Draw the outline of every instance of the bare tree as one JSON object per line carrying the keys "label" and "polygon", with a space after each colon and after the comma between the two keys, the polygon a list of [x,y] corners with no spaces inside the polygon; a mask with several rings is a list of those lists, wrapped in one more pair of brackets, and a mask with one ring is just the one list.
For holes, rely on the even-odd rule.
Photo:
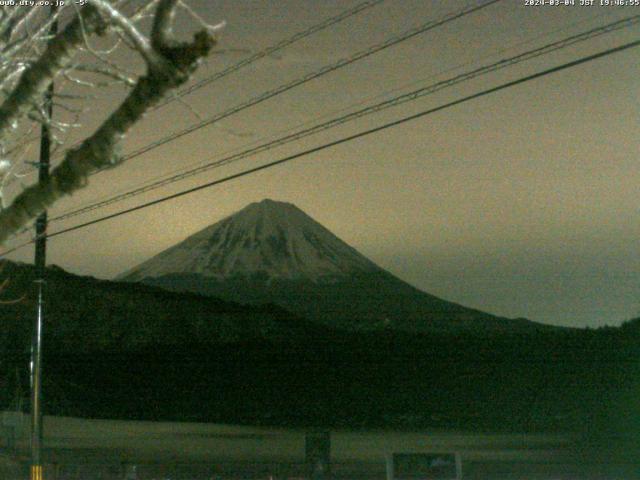
{"label": "bare tree", "polygon": [[[85,186],[89,175],[97,170],[115,166],[122,162],[119,146],[130,128],[142,119],[146,111],[171,91],[187,81],[215,44],[214,33],[220,26],[206,25],[197,14],[179,0],[144,0],[136,6],[132,0],[88,0],[79,2],[68,2],[53,15],[47,7],[0,6],[0,183],[0,197],[5,186],[19,175],[17,169],[43,122],[51,130],[56,148],[64,152],[60,163],[54,168],[48,181],[26,187],[5,207],[3,198],[0,214],[0,245],[59,199]],[[76,126],[83,111],[80,105],[95,93],[76,93],[77,89],[88,88],[90,92],[115,83],[121,85],[127,90],[120,104],[107,114],[93,132],[71,147],[66,145],[71,130]],[[173,33],[174,17],[180,6],[200,25],[190,41],[178,41]],[[144,62],[144,71],[136,76],[114,59],[113,52],[120,47],[130,49]],[[43,101],[45,92],[53,80],[67,88],[57,88],[53,103],[70,121],[54,120],[48,117]],[[50,34],[50,26],[55,20],[62,26],[56,34]]]}

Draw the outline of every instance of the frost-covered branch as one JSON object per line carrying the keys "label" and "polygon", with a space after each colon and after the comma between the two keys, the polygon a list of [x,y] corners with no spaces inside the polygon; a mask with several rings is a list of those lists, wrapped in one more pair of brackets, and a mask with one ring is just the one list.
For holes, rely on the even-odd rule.
{"label": "frost-covered branch", "polygon": [[[31,110],[34,103],[39,103],[45,91],[58,72],[62,70],[70,64],[74,51],[83,42],[82,25],[82,17],[78,16],[61,32],[48,42],[46,49],[37,61],[24,70],[17,85],[5,101],[0,106],[0,143],[4,140],[10,131],[17,127],[17,122]],[[102,33],[106,26],[98,12],[92,5],[88,3],[82,10],[86,26],[95,32]]]}
{"label": "frost-covered branch", "polygon": [[71,50],[81,46],[89,28],[92,33],[102,33],[108,28],[114,27],[123,31],[146,63],[146,73],[138,79],[125,99],[106,119],[96,131],[79,145],[66,153],[63,160],[51,173],[49,180],[25,188],[0,215],[0,244],[59,199],[85,186],[89,176],[94,171],[117,165],[122,161],[119,151],[121,140],[134,124],[141,120],[147,110],[169,92],[188,80],[202,58],[208,55],[215,42],[209,27],[198,31],[190,42],[178,42],[173,38],[172,29],[177,0],[158,0],[149,41],[129,19],[116,10],[112,3],[102,0],[92,0],[84,9],[83,18],[77,17],[59,34],[49,41],[45,53],[32,65],[25,70],[15,88],[0,107],[0,142],[16,120],[34,110],[32,102],[42,95],[55,75],[68,69],[71,64]]}

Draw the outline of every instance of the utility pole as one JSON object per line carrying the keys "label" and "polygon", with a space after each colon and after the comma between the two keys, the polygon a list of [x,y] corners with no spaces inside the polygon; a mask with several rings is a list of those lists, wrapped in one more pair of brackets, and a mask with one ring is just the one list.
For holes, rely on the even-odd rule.
{"label": "utility pole", "polygon": [[[46,263],[46,244],[47,212],[46,210],[36,219],[35,267],[36,271],[37,303],[37,312],[34,325],[31,350],[31,457],[30,480],[43,480],[42,449],[42,422],[43,418],[42,407],[42,339],[45,309]],[[50,122],[53,111],[53,99],[54,85],[52,81],[44,95],[43,109],[46,113],[46,118],[41,127],[40,155],[38,165],[39,174],[38,179],[39,183],[43,184],[49,181],[50,167],[51,133]],[[57,31],[57,20],[53,20],[49,31],[50,35],[55,35]],[[56,15],[57,7],[52,4],[51,9],[52,16]]]}

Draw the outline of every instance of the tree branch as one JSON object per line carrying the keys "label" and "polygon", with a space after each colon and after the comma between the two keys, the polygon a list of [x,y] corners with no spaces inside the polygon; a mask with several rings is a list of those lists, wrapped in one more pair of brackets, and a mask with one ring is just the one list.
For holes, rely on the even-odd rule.
{"label": "tree branch", "polygon": [[[83,42],[82,21],[81,17],[76,17],[62,32],[49,41],[45,51],[37,61],[25,70],[13,91],[0,107],[0,142],[6,135],[8,130],[10,131],[20,118],[32,109],[32,105],[40,100],[42,96],[56,74],[70,63],[73,51]],[[93,31],[100,33],[104,32],[105,25],[94,6],[88,5],[81,10],[86,13],[85,24]]]}
{"label": "tree branch", "polygon": [[115,8],[107,0],[93,0],[93,5],[106,15],[113,24],[118,26],[124,33],[129,40],[133,43],[133,47],[141,54],[148,64],[154,64],[162,61],[161,57],[155,52],[147,38],[139,32],[132,22]]}
{"label": "tree branch", "polygon": [[76,148],[68,151],[60,165],[52,171],[49,180],[30,186],[23,191],[6,210],[0,212],[0,244],[60,198],[85,186],[91,172],[120,164],[122,159],[117,153],[117,145],[132,126],[141,119],[147,110],[156,103],[170,90],[179,86],[188,80],[202,58],[207,55],[215,43],[213,37],[205,30],[197,32],[191,43],[179,43],[170,38],[170,23],[175,5],[175,0],[161,0],[157,9],[152,34],[152,47],[164,59],[160,64],[148,64],[147,73],[138,80],[134,88],[123,102],[95,132]]}

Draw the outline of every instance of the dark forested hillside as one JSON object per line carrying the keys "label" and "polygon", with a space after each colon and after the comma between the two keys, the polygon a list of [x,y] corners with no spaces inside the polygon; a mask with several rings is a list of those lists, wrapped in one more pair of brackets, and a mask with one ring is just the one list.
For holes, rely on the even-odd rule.
{"label": "dark forested hillside", "polygon": [[[623,327],[594,330],[560,330],[492,335],[410,334],[389,330],[355,334],[326,329],[293,316],[275,307],[246,307],[192,294],[177,294],[142,285],[115,283],[74,276],[54,268],[49,275],[49,309],[45,335],[45,406],[47,413],[96,417],[165,420],[187,420],[282,425],[389,426],[396,428],[436,427],[474,430],[632,432],[637,426],[640,379],[639,320],[626,323]],[[5,409],[27,390],[27,351],[34,304],[28,300],[1,308],[0,355],[2,404]],[[13,283],[3,294],[7,300],[28,291],[32,279],[30,267],[8,265],[3,272]]]}

